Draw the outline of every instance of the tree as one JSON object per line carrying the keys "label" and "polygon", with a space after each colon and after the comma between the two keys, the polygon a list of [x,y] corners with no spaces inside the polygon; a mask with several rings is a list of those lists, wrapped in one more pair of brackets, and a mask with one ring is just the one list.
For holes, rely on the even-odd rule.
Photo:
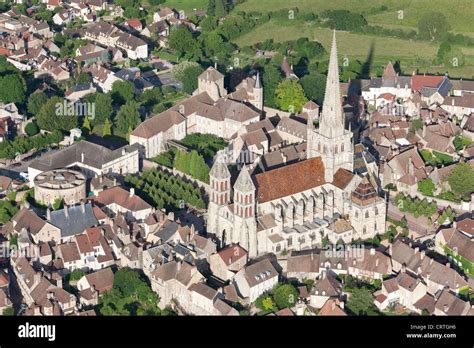
{"label": "tree", "polygon": [[304,76],[300,81],[304,91],[305,95],[310,99],[316,102],[317,104],[322,105],[324,100],[326,81],[326,76],[322,74],[318,73],[314,73],[309,75]]}
{"label": "tree", "polygon": [[106,118],[103,127],[102,132],[102,136],[104,137],[112,135],[111,128],[111,123],[109,119],[110,118]]}
{"label": "tree", "polygon": [[184,26],[179,26],[179,27],[171,31],[168,40],[168,44],[170,48],[178,53],[181,58],[183,56],[188,57],[193,57],[196,52],[198,48],[198,44],[192,33]]}
{"label": "tree", "polygon": [[82,270],[76,269],[70,274],[69,279],[71,281],[77,281],[82,278],[85,274]]}
{"label": "tree", "polygon": [[433,192],[435,188],[435,186],[431,178],[428,178],[418,182],[417,187],[418,185],[418,191],[427,196],[433,196]]}
{"label": "tree", "polygon": [[125,134],[128,132],[130,128],[133,129],[137,127],[141,123],[140,115],[138,111],[138,103],[134,101],[129,101],[121,107],[118,113],[115,121],[117,129],[121,132]]}
{"label": "tree", "polygon": [[48,99],[45,94],[41,92],[37,92],[30,95],[28,99],[27,111],[32,115],[34,116],[35,115],[40,111],[41,107],[45,104]]}
{"label": "tree", "polygon": [[460,198],[467,198],[474,190],[474,171],[470,165],[466,163],[458,163],[455,167],[451,173],[448,177],[448,182],[453,192]]}
{"label": "tree", "polygon": [[303,89],[301,85],[297,80],[286,79],[280,83],[275,91],[276,95],[276,103],[282,110],[291,112],[296,113],[301,112],[303,105],[307,103],[308,100],[305,95]]}
{"label": "tree", "polygon": [[353,314],[358,315],[366,315],[372,313],[372,314],[376,311],[374,307],[373,298],[371,293],[369,289],[365,288],[357,288],[352,291],[352,293],[347,303],[347,307]]}
{"label": "tree", "polygon": [[262,305],[264,310],[271,311],[275,311],[275,305],[271,297],[269,295],[262,300]]}
{"label": "tree", "polygon": [[199,24],[203,32],[210,32],[217,28],[218,24],[218,21],[216,17],[214,16],[209,15],[203,19]]}
{"label": "tree", "polygon": [[86,135],[90,134],[91,131],[91,127],[89,117],[85,116],[87,117],[84,117],[83,123],[82,127],[86,134]]}
{"label": "tree", "polygon": [[216,0],[215,5],[215,16],[219,18],[220,18],[224,17],[227,13],[226,4],[225,5],[225,0]]}
{"label": "tree", "polygon": [[290,284],[284,284],[275,289],[273,297],[278,308],[281,309],[294,306],[298,297],[298,293],[294,286]]}
{"label": "tree", "polygon": [[25,133],[29,136],[33,136],[37,134],[38,134],[39,130],[37,125],[33,122],[29,122],[25,127]]}
{"label": "tree", "polygon": [[140,100],[147,108],[151,108],[155,105],[159,103],[163,98],[163,94],[160,88],[159,87],[155,87],[151,89],[149,89],[140,94]]}
{"label": "tree", "polygon": [[111,117],[113,111],[112,102],[112,98],[111,94],[97,93],[95,100],[95,117],[92,121],[92,125],[102,124]]}
{"label": "tree", "polygon": [[74,110],[70,113],[69,107],[73,105],[66,104],[62,98],[55,96],[48,100],[43,106],[36,117],[37,121],[37,125],[42,129],[50,131],[59,130],[64,131],[68,131],[72,129],[77,127],[78,123],[78,116],[74,112]]}
{"label": "tree", "polygon": [[4,103],[17,103],[22,104],[25,98],[26,86],[25,82],[21,75],[15,74],[8,74],[0,78],[0,86],[2,86],[0,89],[0,101]]}
{"label": "tree", "polygon": [[124,104],[129,101],[133,100],[133,99],[135,95],[135,88],[134,84],[130,81],[115,81],[112,86],[112,97],[114,101],[115,102],[119,104]]}
{"label": "tree", "polygon": [[215,16],[216,4],[216,0],[209,0],[208,5],[207,13],[208,17]]}
{"label": "tree", "polygon": [[281,73],[280,69],[274,64],[269,63],[264,66],[263,80],[264,90],[264,105],[271,107],[277,107],[276,98],[276,92],[275,94],[276,89],[282,80]]}
{"label": "tree", "polygon": [[198,78],[204,71],[204,69],[199,65],[197,66],[191,66],[186,69],[185,69],[183,78],[180,80],[183,84],[183,91],[187,93],[188,94],[192,94],[198,87]]}
{"label": "tree", "polygon": [[434,41],[439,39],[443,37],[450,30],[450,26],[446,18],[443,13],[437,12],[428,12],[423,15],[420,19],[418,23],[418,32],[420,37],[427,40]]}

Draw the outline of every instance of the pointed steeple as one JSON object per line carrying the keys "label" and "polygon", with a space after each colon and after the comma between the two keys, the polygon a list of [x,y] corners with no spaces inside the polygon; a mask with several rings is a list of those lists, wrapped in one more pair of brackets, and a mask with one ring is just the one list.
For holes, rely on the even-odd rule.
{"label": "pointed steeple", "polygon": [[248,166],[244,165],[235,183],[234,187],[234,191],[247,192],[254,191],[255,189],[253,182],[247,167]]}
{"label": "pointed steeple", "polygon": [[259,89],[262,88],[261,80],[260,78],[260,74],[258,70],[257,72],[255,86],[255,88]]}
{"label": "pointed steeple", "polygon": [[215,161],[210,172],[210,176],[217,179],[221,180],[222,179],[227,179],[231,177],[231,175],[228,169],[224,156],[223,151],[222,151],[217,152],[217,153]]}
{"label": "pointed steeple", "polygon": [[336,33],[334,30],[332,44],[331,48],[329,65],[325,93],[325,97],[321,116],[320,131],[321,134],[327,137],[334,136],[341,136],[344,132],[344,116],[342,108],[340,89],[336,39]]}

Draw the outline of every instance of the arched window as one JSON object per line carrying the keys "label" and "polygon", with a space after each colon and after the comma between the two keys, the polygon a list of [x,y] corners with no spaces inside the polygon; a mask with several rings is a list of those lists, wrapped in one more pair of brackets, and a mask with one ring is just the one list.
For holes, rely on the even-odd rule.
{"label": "arched window", "polygon": [[335,148],[335,154],[339,153],[338,152],[338,145],[336,145]]}
{"label": "arched window", "polygon": [[344,144],[341,144],[341,152],[344,152]]}
{"label": "arched window", "polygon": [[375,211],[375,215],[378,215],[378,209],[376,206],[374,210]]}
{"label": "arched window", "polygon": [[355,213],[355,218],[358,218],[358,214],[359,215],[357,211]]}
{"label": "arched window", "polygon": [[369,213],[367,210],[365,213],[365,218],[369,218]]}
{"label": "arched window", "polygon": [[363,234],[366,234],[366,227],[364,226],[363,230]]}

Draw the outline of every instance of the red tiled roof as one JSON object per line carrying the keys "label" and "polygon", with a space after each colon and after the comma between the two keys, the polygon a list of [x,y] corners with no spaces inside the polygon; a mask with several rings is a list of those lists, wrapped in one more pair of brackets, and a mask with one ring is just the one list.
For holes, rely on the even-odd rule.
{"label": "red tiled roof", "polygon": [[324,176],[324,165],[320,156],[310,159],[259,174],[255,178],[257,189],[257,198],[259,203],[262,203],[284,197],[289,196],[298,192],[302,192],[319,186],[325,183]]}
{"label": "red tiled roof", "polygon": [[438,87],[445,77],[446,76],[431,76],[417,75],[413,75],[411,81],[411,86],[413,91],[419,91],[421,88],[426,87]]}
{"label": "red tiled roof", "polygon": [[240,246],[238,245],[232,245],[220,250],[218,253],[219,255],[227,266],[228,266],[245,256],[247,255],[247,251]]}

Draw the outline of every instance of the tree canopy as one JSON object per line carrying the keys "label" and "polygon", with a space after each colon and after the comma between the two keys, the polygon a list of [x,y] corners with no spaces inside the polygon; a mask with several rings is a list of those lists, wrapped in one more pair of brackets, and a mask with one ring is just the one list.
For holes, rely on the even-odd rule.
{"label": "tree canopy", "polygon": [[138,110],[138,103],[134,101],[129,101],[124,105],[122,106],[117,114],[115,122],[118,130],[124,134],[128,132],[130,128],[134,129],[141,123],[141,119]]}
{"label": "tree canopy", "polygon": [[58,130],[63,131],[69,131],[74,128],[78,127],[78,116],[74,114],[75,115],[70,115],[64,108],[65,104],[67,109],[69,105],[64,103],[64,99],[58,96],[54,96],[46,102],[40,110],[36,118],[38,126],[42,129],[50,131]]}
{"label": "tree canopy", "polygon": [[301,85],[297,80],[286,79],[280,83],[275,91],[276,95],[276,103],[282,110],[287,111],[294,113],[301,112],[303,105],[307,103],[308,99],[306,97],[303,89]]}
{"label": "tree canopy", "polygon": [[455,167],[451,173],[448,177],[448,182],[453,192],[460,198],[468,198],[469,195],[474,192],[474,171],[470,165],[466,163],[458,163]]}
{"label": "tree canopy", "polygon": [[443,13],[437,12],[426,12],[420,19],[418,23],[418,32],[420,37],[427,40],[434,41],[439,39],[446,35],[450,29],[450,25],[447,19]]}

